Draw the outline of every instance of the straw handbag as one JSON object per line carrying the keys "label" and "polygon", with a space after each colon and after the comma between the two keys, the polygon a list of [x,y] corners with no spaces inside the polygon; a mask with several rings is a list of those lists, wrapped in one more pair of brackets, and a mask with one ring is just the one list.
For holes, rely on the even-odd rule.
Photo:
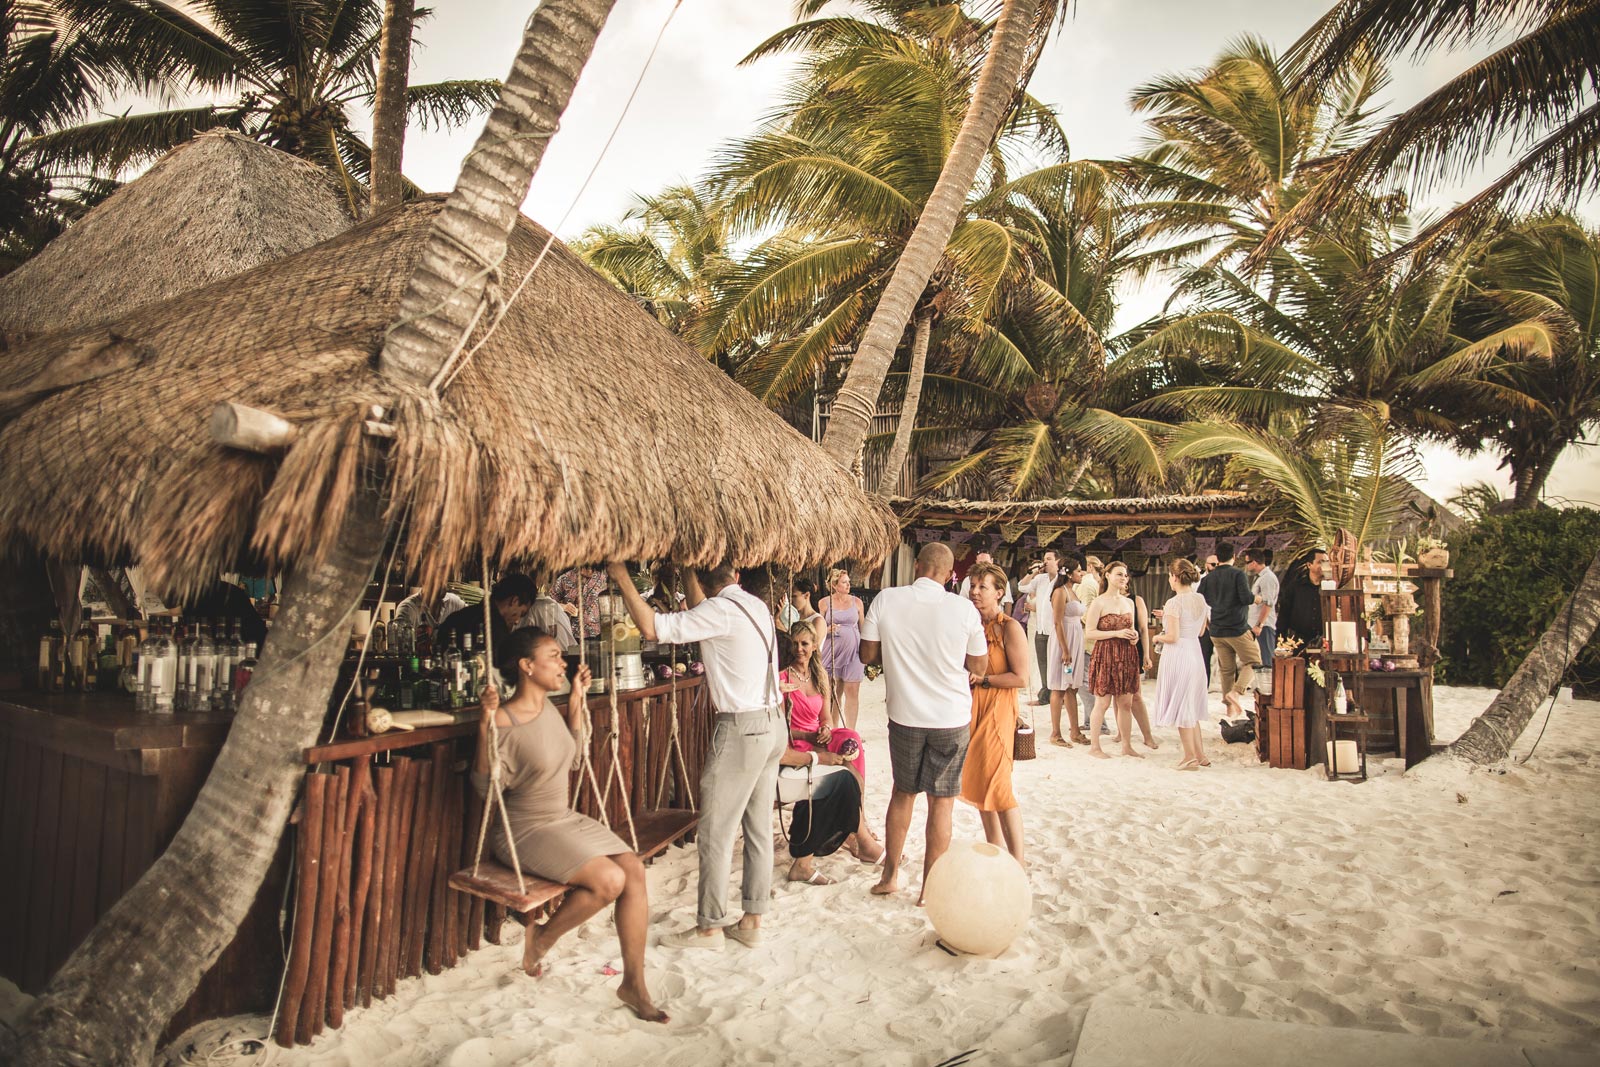
{"label": "straw handbag", "polygon": [[1030,718],[1026,723],[1021,717],[1019,708],[1019,718],[1014,736],[1013,760],[1018,761],[1033,760],[1037,756],[1035,732]]}

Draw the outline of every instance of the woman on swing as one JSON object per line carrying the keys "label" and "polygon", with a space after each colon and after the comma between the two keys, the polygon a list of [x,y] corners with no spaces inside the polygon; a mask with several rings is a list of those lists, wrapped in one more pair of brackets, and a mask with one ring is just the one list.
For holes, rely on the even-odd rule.
{"label": "woman on swing", "polygon": [[[497,727],[503,801],[514,838],[514,853],[498,820],[491,839],[493,856],[508,867],[517,865],[537,877],[571,886],[549,921],[527,928],[522,966],[530,976],[541,977],[544,957],[561,937],[613,902],[623,961],[623,981],[616,994],[642,1021],[667,1022],[668,1016],[653,1004],[646,986],[644,960],[649,918],[645,870],[640,858],[602,824],[570,809],[568,786],[584,724],[584,700],[570,700],[564,717],[548,696],[563,680],[565,664],[558,641],[546,631],[530,628],[513,632],[503,647],[494,649],[502,675],[516,690],[502,705],[496,687],[488,686],[480,694],[483,706],[471,782],[488,804],[491,722]],[[579,666],[572,692],[585,693],[591,676],[587,666]]]}

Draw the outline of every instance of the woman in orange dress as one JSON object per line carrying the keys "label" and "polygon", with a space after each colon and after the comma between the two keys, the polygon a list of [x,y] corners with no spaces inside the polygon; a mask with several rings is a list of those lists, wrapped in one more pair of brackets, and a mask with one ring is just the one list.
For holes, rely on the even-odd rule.
{"label": "woman in orange dress", "polygon": [[991,563],[979,563],[970,570],[970,597],[980,612],[988,642],[988,662],[984,675],[969,674],[973,697],[970,739],[962,771],[962,799],[978,808],[988,843],[1007,848],[1019,863],[1025,863],[1020,809],[1012,787],[1013,751],[1018,711],[1018,690],[1027,686],[1031,654],[1025,629],[1002,610],[1002,598],[1009,585],[1003,569]]}

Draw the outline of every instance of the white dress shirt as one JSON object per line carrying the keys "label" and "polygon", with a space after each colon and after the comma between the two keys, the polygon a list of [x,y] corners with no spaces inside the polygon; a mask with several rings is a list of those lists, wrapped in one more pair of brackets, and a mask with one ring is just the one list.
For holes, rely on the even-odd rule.
{"label": "white dress shirt", "polygon": [[889,720],[899,725],[933,729],[949,729],[970,725],[972,699],[964,657],[987,654],[988,645],[981,618],[974,604],[927,578],[919,578],[910,586],[885,589],[874,598],[861,629],[862,640],[881,643]]}
{"label": "white dress shirt", "polygon": [[776,660],[775,629],[767,605],[735,584],[731,584],[687,611],[653,614],[658,644],[699,644],[714,707],[719,712],[750,712],[778,706],[781,700]]}
{"label": "white dress shirt", "polygon": [[577,646],[571,620],[559,604],[548,596],[539,596],[515,628],[519,629],[535,626],[553,635],[558,641],[563,652],[569,651]]}
{"label": "white dress shirt", "polygon": [[1033,577],[1019,581],[1019,591],[1032,598],[1029,603],[1030,612],[1028,630],[1030,636],[1050,633],[1047,624],[1050,618],[1050,600],[1056,578],[1045,571],[1041,571]]}

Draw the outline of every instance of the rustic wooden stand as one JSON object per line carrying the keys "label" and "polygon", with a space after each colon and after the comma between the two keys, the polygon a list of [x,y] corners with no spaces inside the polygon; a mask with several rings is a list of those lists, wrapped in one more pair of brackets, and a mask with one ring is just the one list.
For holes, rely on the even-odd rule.
{"label": "rustic wooden stand", "polygon": [[1275,657],[1272,661],[1273,686],[1269,704],[1258,719],[1258,735],[1266,738],[1264,749],[1266,762],[1274,768],[1305,769],[1308,765],[1307,722],[1308,718],[1306,660],[1301,657]]}
{"label": "rustic wooden stand", "polygon": [[[1367,777],[1367,761],[1366,740],[1369,717],[1359,714],[1327,714],[1325,718],[1328,745],[1335,746],[1332,758],[1328,757],[1325,749],[1326,773],[1329,780],[1356,780],[1365,781]],[[1359,760],[1359,771],[1354,773],[1347,772],[1342,774],[1337,771],[1337,742],[1342,739],[1356,741]],[[1341,738],[1346,733],[1354,736]]]}

